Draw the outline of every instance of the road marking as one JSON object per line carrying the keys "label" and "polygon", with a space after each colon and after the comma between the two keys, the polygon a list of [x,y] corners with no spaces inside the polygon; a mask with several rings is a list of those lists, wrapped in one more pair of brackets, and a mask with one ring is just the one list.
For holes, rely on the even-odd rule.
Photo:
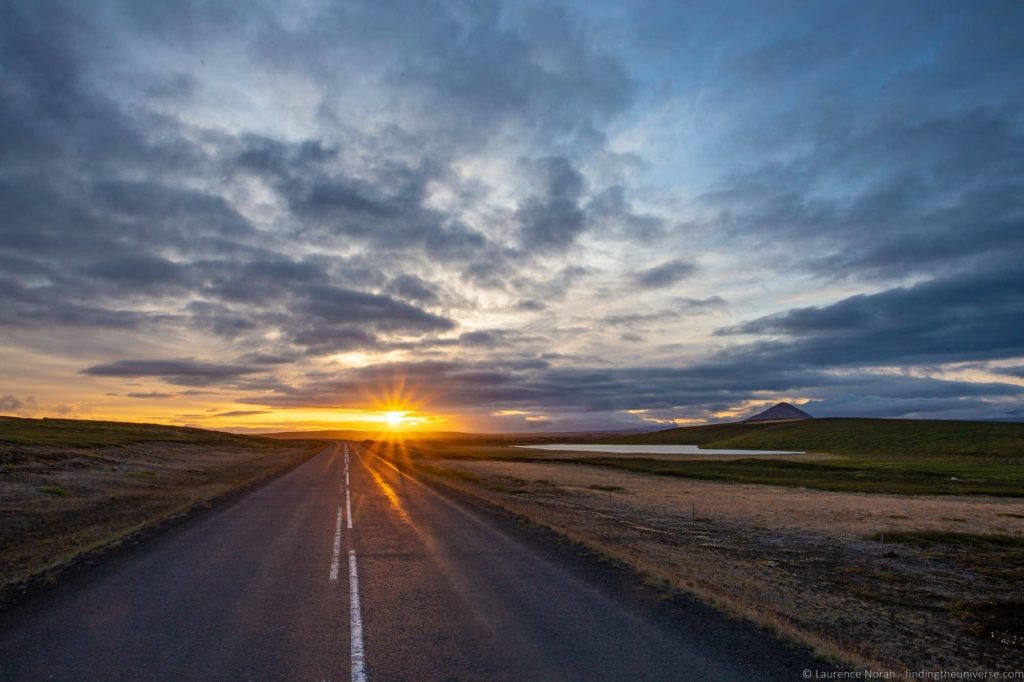
{"label": "road marking", "polygon": [[346,506],[347,528],[352,530],[353,524],[352,519],[351,508],[350,491],[346,489]]}
{"label": "road marking", "polygon": [[342,508],[339,506],[337,514],[336,528],[334,538],[333,553],[330,571],[330,580],[338,580],[341,546],[342,516]]}
{"label": "road marking", "polygon": [[346,488],[350,485],[349,468],[349,462],[348,447],[347,443],[342,443],[344,450],[344,461],[345,481],[342,487],[343,489]]}
{"label": "road marking", "polygon": [[351,638],[351,658],[352,668],[351,679],[355,682],[366,682],[367,678],[365,662],[360,603],[359,598],[358,581],[356,559],[356,554],[354,550],[349,550],[350,602]]}

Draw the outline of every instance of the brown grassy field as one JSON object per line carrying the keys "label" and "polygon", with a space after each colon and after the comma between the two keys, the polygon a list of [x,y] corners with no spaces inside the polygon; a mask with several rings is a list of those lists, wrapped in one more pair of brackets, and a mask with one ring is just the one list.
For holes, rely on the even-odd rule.
{"label": "brown grassy field", "polygon": [[194,429],[67,420],[29,420],[0,418],[0,606],[15,597],[30,582],[49,580],[77,559],[110,548],[130,535],[186,513],[240,487],[248,485],[306,459],[323,447],[313,441],[291,442],[236,436]]}
{"label": "brown grassy field", "polygon": [[554,530],[604,555],[630,565],[651,582],[695,594],[730,614],[750,619],[782,636],[814,647],[821,654],[850,665],[902,671],[906,669],[1024,669],[1024,500],[978,496],[906,496],[839,492],[692,480],[563,463],[461,459],[414,459],[424,474]]}

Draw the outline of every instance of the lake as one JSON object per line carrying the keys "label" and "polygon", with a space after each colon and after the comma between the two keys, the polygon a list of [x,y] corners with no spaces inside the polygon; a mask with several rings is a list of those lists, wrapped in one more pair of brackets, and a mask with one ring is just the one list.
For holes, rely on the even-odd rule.
{"label": "lake", "polygon": [[572,452],[600,452],[624,454],[660,454],[738,456],[776,455],[796,455],[805,453],[798,451],[733,450],[723,449],[703,449],[695,445],[623,445],[601,444],[547,444],[543,445],[521,445],[513,447]]}

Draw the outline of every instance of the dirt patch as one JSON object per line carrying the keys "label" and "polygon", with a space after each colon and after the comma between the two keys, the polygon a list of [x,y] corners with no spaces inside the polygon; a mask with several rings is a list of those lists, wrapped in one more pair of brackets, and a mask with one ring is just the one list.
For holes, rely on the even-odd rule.
{"label": "dirt patch", "polygon": [[650,578],[693,593],[728,612],[750,619],[786,637],[812,645],[822,654],[852,665],[891,670],[954,669],[1024,670],[1024,650],[1018,643],[1020,585],[1024,583],[1024,555],[1017,539],[1024,535],[1024,503],[1018,499],[970,497],[921,497],[816,491],[777,487],[703,482],[603,470],[581,465],[484,461],[433,461],[431,466],[449,469],[445,482],[563,533],[607,555],[626,562]]}

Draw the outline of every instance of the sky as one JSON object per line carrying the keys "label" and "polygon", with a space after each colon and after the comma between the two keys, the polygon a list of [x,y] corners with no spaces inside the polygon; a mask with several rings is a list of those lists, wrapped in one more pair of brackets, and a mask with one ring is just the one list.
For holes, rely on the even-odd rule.
{"label": "sky", "polygon": [[198,1],[163,3],[13,1],[0,4],[0,414],[133,420],[247,430],[366,427],[403,420],[405,428],[548,432],[669,426],[739,418],[782,399],[818,416],[1024,419],[1024,3],[1016,2],[445,2]]}

